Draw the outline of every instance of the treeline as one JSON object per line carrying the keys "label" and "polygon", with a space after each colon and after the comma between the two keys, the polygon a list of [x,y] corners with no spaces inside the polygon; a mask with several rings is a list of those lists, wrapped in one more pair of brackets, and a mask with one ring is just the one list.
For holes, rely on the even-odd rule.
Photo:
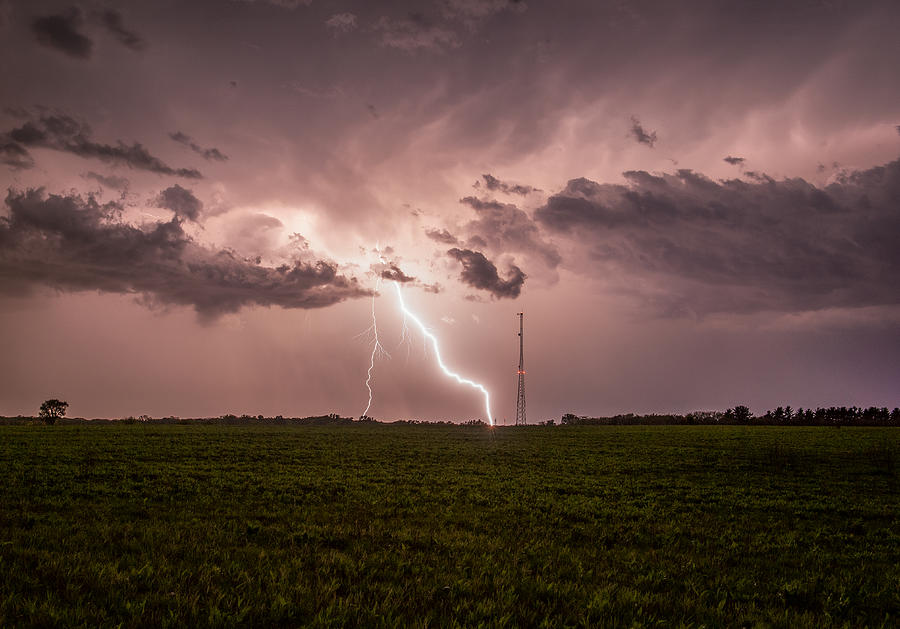
{"label": "treeline", "polygon": [[[318,426],[336,426],[390,423],[400,425],[442,426],[475,425],[488,425],[480,420],[469,420],[461,423],[448,420],[378,420],[364,415],[357,418],[341,416],[335,413],[325,415],[301,417],[270,416],[242,414],[243,415],[227,414],[218,417],[196,418],[185,418],[170,416],[156,418],[145,415],[116,418],[72,418],[60,417],[52,422],[64,425],[88,423],[93,424],[137,424],[160,425],[221,425],[232,426],[255,425],[295,425]],[[0,416],[0,425],[23,425],[39,423],[48,423],[45,418],[20,415],[18,416]]]}
{"label": "treeline", "polygon": [[[886,407],[833,407],[810,409],[797,408],[795,411],[790,405],[766,411],[763,415],[754,415],[747,406],[739,405],[724,411],[700,411],[683,414],[652,414],[642,415],[630,413],[606,417],[595,417],[579,416],[569,413],[563,415],[560,422],[563,425],[767,425],[790,426],[900,426],[900,407],[890,410]],[[554,419],[543,423],[547,425],[555,424]]]}
{"label": "treeline", "polygon": [[[80,418],[59,418],[56,423],[63,424],[89,423],[94,424],[114,423],[119,424],[188,425],[204,424],[229,425],[246,425],[250,424],[265,425],[272,425],[295,424],[325,426],[357,424],[361,421],[374,421],[367,418],[363,420],[356,420],[350,417],[343,417],[333,413],[328,415],[301,417],[293,417],[253,415],[240,415],[228,414],[217,417],[203,418],[184,418],[173,416],[155,418],[145,415],[111,419],[107,418],[90,419]],[[40,417],[18,416],[14,417],[0,417],[0,424],[26,424],[44,421]]]}

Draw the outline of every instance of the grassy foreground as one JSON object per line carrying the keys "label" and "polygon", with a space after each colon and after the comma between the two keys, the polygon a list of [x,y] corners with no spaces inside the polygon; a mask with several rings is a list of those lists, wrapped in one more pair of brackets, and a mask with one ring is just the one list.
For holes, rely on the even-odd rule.
{"label": "grassy foreground", "polygon": [[884,429],[693,427],[549,427],[485,429],[478,427],[362,425],[346,427],[159,426],[139,425],[0,426],[0,626],[455,626],[898,626],[900,622],[900,431]]}

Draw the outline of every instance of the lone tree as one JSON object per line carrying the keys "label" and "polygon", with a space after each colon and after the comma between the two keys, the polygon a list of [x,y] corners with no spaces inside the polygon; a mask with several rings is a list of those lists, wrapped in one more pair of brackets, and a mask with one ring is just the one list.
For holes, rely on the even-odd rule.
{"label": "lone tree", "polygon": [[43,419],[47,424],[54,424],[58,418],[64,417],[68,406],[69,406],[68,402],[55,399],[50,399],[43,402],[40,407],[39,413],[39,417]]}

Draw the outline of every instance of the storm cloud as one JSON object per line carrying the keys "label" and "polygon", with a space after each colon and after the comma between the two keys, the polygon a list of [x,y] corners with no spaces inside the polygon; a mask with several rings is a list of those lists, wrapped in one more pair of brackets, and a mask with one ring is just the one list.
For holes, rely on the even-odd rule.
{"label": "storm cloud", "polygon": [[176,184],[160,192],[155,201],[156,206],[162,208],[169,209],[178,216],[196,222],[203,207],[202,202],[189,190],[188,190]]}
{"label": "storm cloud", "polygon": [[537,221],[553,232],[570,235],[588,254],[592,261],[586,273],[620,271],[653,284],[656,296],[672,314],[716,312],[799,311],[825,308],[900,304],[900,250],[895,243],[900,229],[900,160],[885,165],[844,175],[822,189],[800,178],[777,180],[760,174],[746,180],[715,181],[687,169],[657,176],[643,171],[625,172],[626,185],[601,184],[582,178],[573,180],[534,214]]}
{"label": "storm cloud", "polygon": [[642,125],[638,118],[632,115],[631,120],[632,125],[630,131],[631,136],[639,143],[644,144],[652,148],[653,148],[657,140],[657,135],[655,131],[647,131]]}
{"label": "storm cloud", "polygon": [[129,184],[128,178],[112,175],[105,175],[91,171],[90,171],[82,176],[87,179],[91,179],[106,187],[118,190],[123,190],[127,188]]}
{"label": "storm cloud", "polygon": [[90,59],[93,47],[93,41],[80,31],[83,21],[81,12],[76,6],[63,13],[50,15],[37,18],[31,23],[31,30],[37,42],[46,47],[56,50],[76,59]]}
{"label": "storm cloud", "polygon": [[545,239],[537,224],[522,210],[513,204],[502,203],[492,200],[485,200],[470,196],[462,198],[460,202],[470,206],[477,213],[477,219],[468,223],[465,228],[471,237],[469,241],[499,252],[513,251],[530,256],[536,256],[548,267],[552,269],[559,265],[561,257],[556,247]]}
{"label": "storm cloud", "polygon": [[525,196],[537,190],[530,186],[518,184],[512,184],[502,181],[490,174],[482,174],[483,181],[478,181],[473,185],[477,189],[483,187],[489,191],[498,192],[502,192],[508,194],[515,194]]}
{"label": "storm cloud", "polygon": [[11,142],[23,147],[34,147],[50,149],[73,154],[85,158],[94,158],[109,163],[157,173],[195,179],[203,178],[201,173],[194,169],[170,167],[154,156],[140,143],[127,144],[120,141],[115,145],[102,144],[92,140],[92,131],[89,125],[65,114],[53,114],[43,113],[37,117],[32,119],[0,136],[7,143]]}
{"label": "storm cloud", "polygon": [[1,163],[15,170],[26,169],[30,168],[34,166],[34,160],[25,148],[21,145],[12,141],[0,139],[0,163]]}
{"label": "storm cloud", "polygon": [[102,25],[123,45],[135,51],[141,51],[146,47],[146,43],[144,39],[134,31],[125,27],[121,13],[113,9],[105,9],[97,13],[97,17]]}
{"label": "storm cloud", "polygon": [[445,244],[458,244],[459,242],[458,238],[452,234],[446,229],[426,229],[425,233],[428,238],[437,242]]}
{"label": "storm cloud", "polygon": [[514,265],[510,265],[506,280],[500,278],[496,265],[485,257],[481,252],[465,249],[453,248],[447,251],[447,255],[459,261],[463,267],[460,277],[461,281],[475,288],[488,291],[496,298],[515,298],[519,296],[526,277],[520,268]]}
{"label": "storm cloud", "polygon": [[405,274],[395,263],[389,263],[386,268],[380,272],[380,278],[402,283],[414,282],[417,278]]}
{"label": "storm cloud", "polygon": [[179,131],[168,134],[172,140],[189,148],[196,153],[208,160],[223,161],[228,161],[228,156],[224,154],[218,149],[214,147],[204,148],[195,142],[190,136]]}
{"label": "storm cloud", "polygon": [[213,249],[200,245],[185,233],[178,217],[139,228],[119,220],[121,206],[115,203],[100,204],[94,197],[83,198],[79,195],[47,195],[39,188],[22,192],[10,191],[5,200],[10,216],[0,219],[0,292],[7,294],[27,294],[38,284],[66,291],[94,291],[140,295],[146,304],[193,306],[201,320],[207,321],[247,306],[280,306],[284,308],[320,308],[348,299],[372,295],[355,280],[340,274],[335,264],[323,261],[296,261],[276,267],[262,266],[227,249]]}

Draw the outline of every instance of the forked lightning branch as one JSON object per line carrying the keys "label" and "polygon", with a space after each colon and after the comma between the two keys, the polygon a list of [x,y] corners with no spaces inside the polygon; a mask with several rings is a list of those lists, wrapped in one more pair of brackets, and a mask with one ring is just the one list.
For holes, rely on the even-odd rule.
{"label": "forked lightning branch", "polygon": [[[431,345],[437,363],[444,375],[460,384],[466,385],[475,389],[481,393],[484,399],[484,407],[489,425],[494,427],[494,421],[491,409],[490,394],[484,385],[464,377],[448,368],[441,355],[439,342],[434,333],[430,331],[421,318],[408,308],[403,297],[403,292],[398,282],[392,280],[396,293],[398,306],[405,319],[413,322],[423,336]],[[362,416],[367,416],[373,401],[373,372],[377,355],[384,352],[379,340],[375,307],[375,300],[373,296],[372,307],[372,324],[370,328],[374,334],[373,345],[365,384],[368,392],[368,402]]]}

